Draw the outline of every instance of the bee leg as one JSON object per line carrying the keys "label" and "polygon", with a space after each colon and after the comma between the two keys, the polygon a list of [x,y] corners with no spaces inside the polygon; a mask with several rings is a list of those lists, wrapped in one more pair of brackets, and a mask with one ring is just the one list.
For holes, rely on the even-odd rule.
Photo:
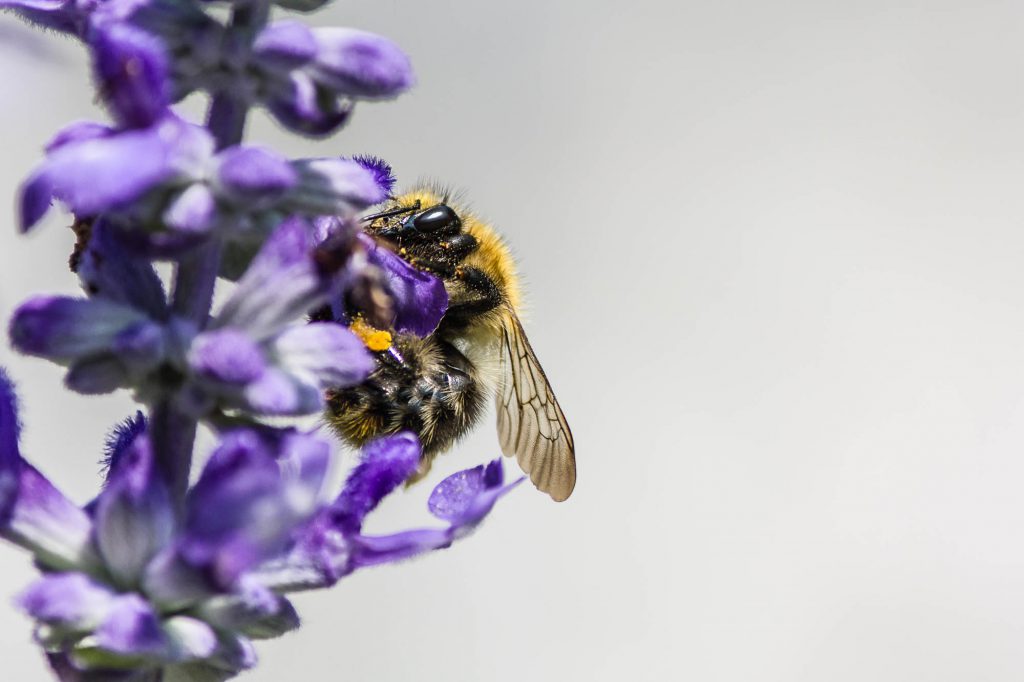
{"label": "bee leg", "polygon": [[456,324],[468,322],[476,316],[487,312],[499,306],[503,299],[502,293],[492,279],[482,271],[476,268],[458,268],[453,277],[463,283],[465,287],[477,295],[467,300],[461,300],[451,305],[445,313],[444,320],[446,324]]}

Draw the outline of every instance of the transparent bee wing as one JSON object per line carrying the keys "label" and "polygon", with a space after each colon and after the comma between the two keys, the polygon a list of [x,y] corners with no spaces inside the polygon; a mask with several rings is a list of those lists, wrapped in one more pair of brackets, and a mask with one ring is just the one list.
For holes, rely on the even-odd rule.
{"label": "transparent bee wing", "polygon": [[575,485],[576,473],[573,437],[563,413],[517,317],[509,310],[504,326],[500,354],[500,382],[496,397],[498,435],[503,453],[507,456],[515,456],[523,470],[538,489],[549,494],[556,501],[563,501],[569,497]]}

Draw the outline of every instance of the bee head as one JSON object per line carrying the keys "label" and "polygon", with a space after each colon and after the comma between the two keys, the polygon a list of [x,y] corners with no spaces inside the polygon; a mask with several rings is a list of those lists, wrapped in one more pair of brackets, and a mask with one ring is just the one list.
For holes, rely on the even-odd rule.
{"label": "bee head", "polygon": [[444,203],[438,203],[423,210],[413,213],[400,222],[395,222],[380,229],[377,233],[382,237],[399,241],[414,241],[420,238],[431,240],[441,237],[448,237],[457,234],[461,228],[461,220],[454,210]]}

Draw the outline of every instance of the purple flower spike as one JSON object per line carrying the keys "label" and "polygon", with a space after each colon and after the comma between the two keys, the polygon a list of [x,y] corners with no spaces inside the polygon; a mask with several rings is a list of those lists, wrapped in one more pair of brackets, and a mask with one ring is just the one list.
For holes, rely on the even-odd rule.
{"label": "purple flower spike", "polygon": [[313,30],[318,48],[315,71],[317,78],[337,92],[360,98],[384,98],[393,97],[410,87],[415,82],[408,56],[391,41],[376,34],[349,28],[319,28]]}
{"label": "purple flower spike", "polygon": [[380,438],[369,443],[363,450],[360,464],[350,473],[343,490],[331,508],[331,513],[338,528],[348,535],[360,531],[365,516],[377,506],[382,499],[403,483],[416,471],[422,451],[417,437],[413,433],[405,432],[396,435]]}
{"label": "purple flower spike", "polygon": [[141,128],[151,125],[163,115],[170,103],[170,86],[168,56],[163,43],[153,35],[130,25],[118,23],[109,23],[94,29],[90,37],[96,71],[102,93],[119,122],[126,127]]}
{"label": "purple flower spike", "polygon": [[381,271],[384,278],[384,285],[390,295],[395,316],[393,326],[397,331],[411,333],[423,337],[428,335],[436,329],[447,309],[449,300],[447,292],[442,281],[433,275],[415,268],[391,250],[377,244],[365,235],[361,235],[361,240],[367,251],[367,261]]}

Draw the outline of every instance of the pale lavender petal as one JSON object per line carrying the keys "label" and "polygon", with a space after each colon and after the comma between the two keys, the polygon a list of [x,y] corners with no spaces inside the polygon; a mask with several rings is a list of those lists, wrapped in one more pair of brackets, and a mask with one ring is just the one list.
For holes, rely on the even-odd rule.
{"label": "pale lavender petal", "polygon": [[208,624],[196,618],[185,616],[176,616],[168,619],[164,625],[164,630],[174,654],[175,659],[184,661],[209,658],[216,651],[218,644],[217,634]]}
{"label": "pale lavender petal", "polygon": [[33,583],[16,597],[16,604],[34,619],[48,624],[75,631],[90,631],[100,624],[113,606],[116,596],[111,590],[84,574],[76,572],[47,574]]}
{"label": "pale lavender petal", "polygon": [[168,651],[169,644],[161,626],[159,618],[148,603],[136,594],[126,594],[118,597],[95,633],[96,645],[105,650],[127,656],[151,657],[165,655]]}
{"label": "pale lavender petal", "polygon": [[314,240],[311,227],[305,220],[293,218],[283,222],[267,240],[220,311],[212,326],[216,328],[235,327],[245,330],[254,341],[262,341],[280,332],[284,325],[301,317],[322,303],[328,295],[329,285],[320,274],[313,259]]}
{"label": "pale lavender petal", "polygon": [[310,382],[320,387],[342,388],[360,383],[374,370],[375,362],[362,340],[345,327],[334,323],[313,323],[289,329],[274,340],[271,347],[282,368],[299,377],[309,377]]}
{"label": "pale lavender petal", "polygon": [[315,63],[315,74],[316,78],[338,92],[361,98],[381,98],[392,97],[412,86],[414,79],[411,64],[405,53],[393,42],[376,34],[349,28],[318,28],[313,30],[318,51]]}
{"label": "pale lavender petal", "polygon": [[354,568],[361,568],[404,560],[429,551],[448,547],[454,539],[452,527],[444,529],[422,529],[405,531],[389,535],[373,536],[359,535],[351,538],[352,548],[352,562]]}
{"label": "pale lavender petal", "polygon": [[313,215],[326,214],[348,214],[381,202],[389,196],[390,189],[378,183],[378,173],[351,159],[331,158],[298,160],[293,163],[300,176],[300,183],[289,196],[287,203],[297,211],[303,211]]}
{"label": "pale lavender petal", "polygon": [[262,350],[248,335],[238,329],[229,327],[200,334],[195,339],[189,352],[189,364],[201,376],[207,379],[231,385],[241,386],[256,380],[263,375],[267,368],[267,362]]}
{"label": "pale lavender petal", "polygon": [[220,184],[228,197],[237,203],[250,209],[271,205],[299,182],[298,174],[287,159],[267,149],[256,147],[233,147],[219,154],[217,176]]}
{"label": "pale lavender petal", "polygon": [[254,639],[266,639],[275,638],[299,627],[300,623],[299,617],[293,605],[286,599],[261,585],[253,585],[236,594],[219,596],[206,600],[195,610],[196,614],[204,620],[220,628],[239,632]]}
{"label": "pale lavender petal", "polygon": [[243,391],[242,398],[245,407],[257,414],[283,416],[294,416],[313,413],[322,408],[322,399],[318,391],[310,387],[304,387],[298,383],[287,373],[274,367],[269,369],[257,380],[247,385]]}
{"label": "pale lavender petal", "polygon": [[10,324],[10,337],[13,346],[23,353],[45,357],[57,361],[67,361],[80,357],[110,350],[119,334],[136,324],[146,322],[146,316],[131,307],[102,299],[82,299],[63,297],[38,296],[29,300],[17,308]]}
{"label": "pale lavender petal", "polygon": [[101,563],[93,544],[91,519],[85,512],[69,500],[32,466],[23,463],[20,476],[18,497],[8,523],[0,531],[0,535],[32,552],[42,565],[55,569],[78,569],[97,572]]}
{"label": "pale lavender petal", "polygon": [[406,480],[416,471],[422,452],[418,438],[409,431],[376,439],[363,448],[360,463],[349,475],[343,490],[331,507],[332,520],[344,533],[356,533],[361,529],[364,517],[377,506],[381,500]]}
{"label": "pale lavender petal", "polygon": [[351,158],[372,173],[378,186],[385,190],[388,196],[391,196],[396,180],[391,166],[384,160],[374,156],[366,155],[357,155]]}
{"label": "pale lavender petal", "polygon": [[141,578],[143,570],[153,556],[170,541],[175,527],[174,512],[169,492],[157,469],[148,437],[142,436],[133,439],[128,447],[118,454],[111,469],[107,485],[97,500],[94,514],[97,544],[113,577],[124,587],[135,587]]}
{"label": "pale lavender petal", "polygon": [[166,226],[171,229],[186,234],[200,235],[207,233],[213,229],[217,210],[216,201],[212,191],[205,184],[193,184],[187,188],[173,199],[163,214],[163,219]]}
{"label": "pale lavender petal", "polygon": [[52,138],[45,148],[47,153],[51,153],[68,143],[85,141],[91,139],[103,138],[115,134],[116,130],[110,126],[88,121],[78,121],[63,128]]}
{"label": "pale lavender petal", "polygon": [[270,24],[260,32],[253,44],[253,53],[264,63],[288,70],[295,68],[313,59],[317,53],[317,49],[312,31],[302,22],[291,20],[285,20]]}
{"label": "pale lavender petal", "polygon": [[162,360],[166,352],[166,342],[164,328],[160,325],[149,320],[131,325],[114,336],[110,349],[113,354],[129,368],[138,371],[142,371],[151,369]]}
{"label": "pale lavender petal", "polygon": [[89,36],[97,76],[101,93],[120,123],[128,128],[142,128],[150,125],[163,115],[170,102],[171,85],[167,52],[163,42],[153,34],[126,23],[104,22],[94,26]]}
{"label": "pale lavender petal", "polygon": [[81,139],[61,145],[52,152],[22,188],[21,211],[22,230],[30,229],[43,215],[50,199],[59,198],[78,216],[91,216],[128,206],[167,181],[199,174],[212,153],[213,145],[209,132],[168,115],[148,128],[126,130],[106,137]]}
{"label": "pale lavender petal", "polygon": [[84,395],[100,395],[110,393],[118,389],[130,386],[132,382],[132,375],[127,366],[113,355],[99,355],[73,361],[69,366],[64,382],[69,389]]}

